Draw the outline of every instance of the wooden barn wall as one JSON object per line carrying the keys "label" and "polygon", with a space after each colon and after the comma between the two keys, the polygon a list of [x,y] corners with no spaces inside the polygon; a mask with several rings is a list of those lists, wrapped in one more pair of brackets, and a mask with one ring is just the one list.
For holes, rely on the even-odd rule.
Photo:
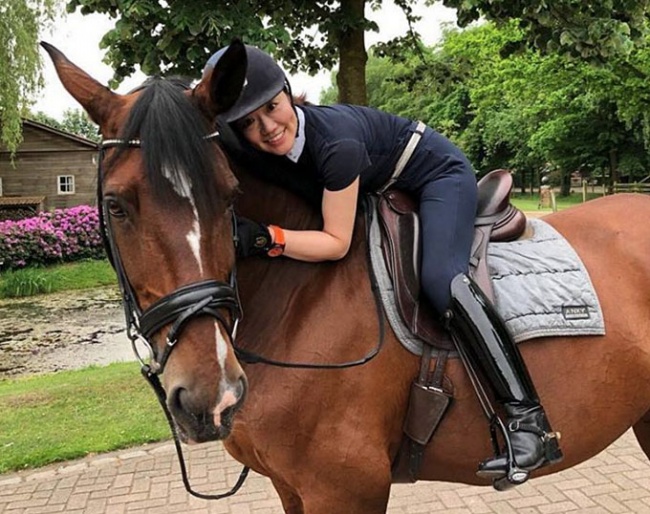
{"label": "wooden barn wall", "polygon": [[[96,171],[96,151],[92,148],[75,141],[31,127],[25,126],[23,135],[24,140],[14,158],[14,165],[11,164],[8,153],[0,151],[0,178],[2,178],[3,196],[45,196],[44,208],[48,210],[56,208],[66,208],[84,204],[95,205]],[[75,175],[75,194],[58,194],[58,183],[56,178],[61,175]]]}

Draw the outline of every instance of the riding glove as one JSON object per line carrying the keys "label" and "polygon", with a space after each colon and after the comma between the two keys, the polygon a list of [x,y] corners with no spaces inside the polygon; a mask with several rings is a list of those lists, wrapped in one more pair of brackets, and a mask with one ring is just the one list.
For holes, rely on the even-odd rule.
{"label": "riding glove", "polygon": [[236,252],[238,257],[246,257],[256,255],[265,255],[271,248],[273,243],[271,234],[268,227],[265,225],[243,217],[237,216],[237,237]]}

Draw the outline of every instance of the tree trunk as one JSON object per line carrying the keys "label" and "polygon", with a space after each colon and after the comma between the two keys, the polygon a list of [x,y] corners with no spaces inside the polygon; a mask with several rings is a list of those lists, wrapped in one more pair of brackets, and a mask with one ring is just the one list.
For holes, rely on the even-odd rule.
{"label": "tree trunk", "polygon": [[560,196],[565,197],[570,196],[571,188],[571,173],[564,169],[561,172],[561,183]]}
{"label": "tree trunk", "polygon": [[612,148],[609,153],[610,171],[610,176],[609,191],[610,195],[613,191],[614,184],[619,181],[618,171],[617,152],[616,148]]}
{"label": "tree trunk", "polygon": [[365,70],[367,59],[365,44],[364,12],[365,0],[342,0],[340,8],[345,23],[338,35],[339,47],[339,70],[337,75],[338,97],[338,102],[362,105],[367,105],[366,82]]}

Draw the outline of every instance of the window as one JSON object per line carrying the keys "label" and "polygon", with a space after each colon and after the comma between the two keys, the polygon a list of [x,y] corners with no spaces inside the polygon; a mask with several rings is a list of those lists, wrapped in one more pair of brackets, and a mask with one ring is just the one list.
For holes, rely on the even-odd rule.
{"label": "window", "polygon": [[57,177],[57,188],[58,194],[75,194],[75,181],[73,175],[63,175]]}

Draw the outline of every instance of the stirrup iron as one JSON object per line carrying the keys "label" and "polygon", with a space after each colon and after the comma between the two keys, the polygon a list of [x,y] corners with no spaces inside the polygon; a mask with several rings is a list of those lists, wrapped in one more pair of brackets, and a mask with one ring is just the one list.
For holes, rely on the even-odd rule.
{"label": "stirrup iron", "polygon": [[505,491],[522,484],[528,480],[530,472],[518,466],[514,458],[514,452],[510,438],[510,432],[501,419],[494,413],[491,418],[490,423],[490,434],[492,444],[496,458],[503,454],[499,447],[497,436],[497,430],[500,431],[505,443],[505,453],[507,453],[507,460],[506,469],[500,474],[482,472],[481,470],[477,471],[477,476],[484,478],[493,478],[493,488],[498,491]]}

